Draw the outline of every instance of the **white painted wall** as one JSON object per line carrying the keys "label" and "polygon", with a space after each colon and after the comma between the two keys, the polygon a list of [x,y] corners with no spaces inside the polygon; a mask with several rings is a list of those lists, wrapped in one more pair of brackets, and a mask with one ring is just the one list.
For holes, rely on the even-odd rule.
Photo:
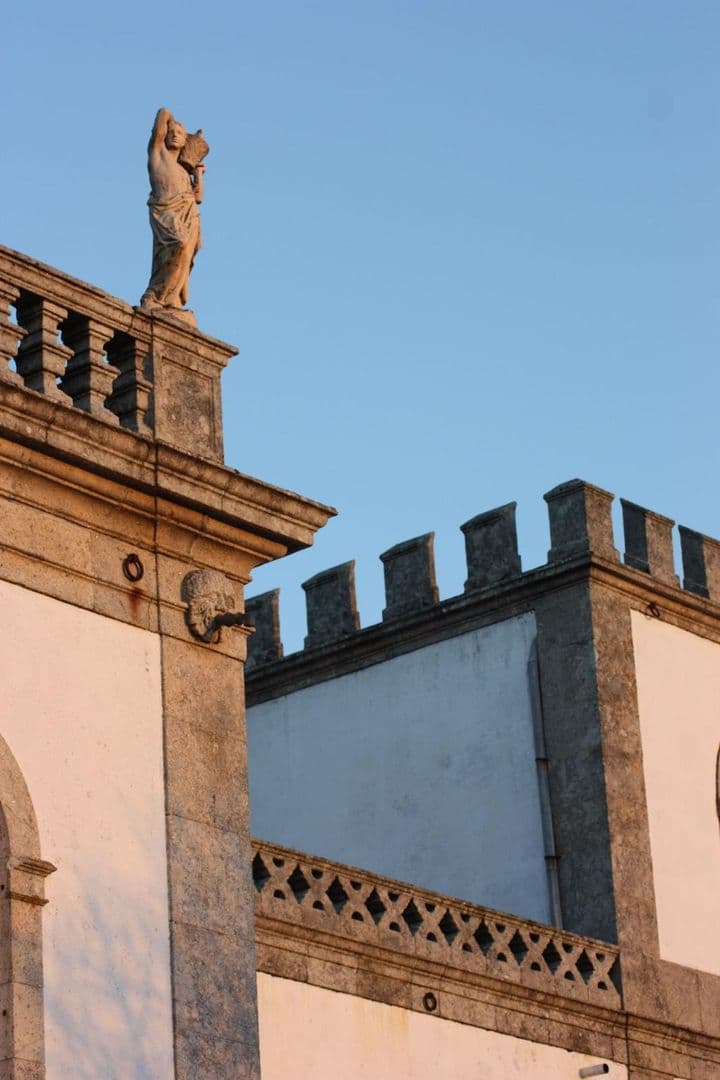
{"label": "white painted wall", "polygon": [[627,1067],[619,1064],[420,1013],[263,974],[258,975],[260,1042],[263,1080],[287,1080],[292,1077],[320,1080],[509,1080],[576,1080],[581,1067],[604,1062],[610,1065],[609,1080],[627,1078]]}
{"label": "white painted wall", "polygon": [[720,738],[720,645],[633,611],[632,621],[643,757],[661,954],[662,958],[720,975],[720,937],[717,932],[720,907],[720,825],[716,808],[716,763]]}
{"label": "white painted wall", "polygon": [[251,823],[253,835],[472,901],[543,921],[550,920],[534,743],[528,665],[535,636],[535,616],[528,614],[447,640],[248,709]]}
{"label": "white painted wall", "polygon": [[59,868],[45,883],[49,903],[43,911],[47,1077],[80,1080],[163,1080],[173,1075],[159,640],[155,635],[0,581],[0,600],[6,639],[0,654],[0,730],[22,770],[37,816],[43,856]]}

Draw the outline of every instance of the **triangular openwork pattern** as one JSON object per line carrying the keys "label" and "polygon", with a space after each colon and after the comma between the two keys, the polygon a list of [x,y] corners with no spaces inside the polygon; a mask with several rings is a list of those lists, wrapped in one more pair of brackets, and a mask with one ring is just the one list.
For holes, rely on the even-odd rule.
{"label": "triangular openwork pattern", "polygon": [[256,890],[256,915],[283,921],[301,923],[329,933],[420,956],[424,958],[615,1008],[620,1007],[617,948],[560,930],[440,896],[421,889],[254,840],[253,878]]}

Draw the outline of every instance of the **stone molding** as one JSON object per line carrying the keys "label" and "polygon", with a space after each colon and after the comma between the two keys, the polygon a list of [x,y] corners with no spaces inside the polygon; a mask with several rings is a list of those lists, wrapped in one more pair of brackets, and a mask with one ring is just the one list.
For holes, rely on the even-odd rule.
{"label": "stone molding", "polygon": [[[188,629],[181,585],[189,571],[218,573],[228,580],[242,614],[242,592],[254,566],[306,546],[333,511],[134,432],[4,380],[0,384],[0,504],[4,524],[0,545],[0,578],[69,603],[159,634],[161,646],[170,930],[176,1075],[183,1080],[199,1075],[259,1075],[257,1033],[242,663],[249,631],[246,627],[208,642],[195,640]],[[28,874],[26,869],[12,869],[13,880],[7,918],[20,908],[26,922],[40,919],[40,878]],[[33,953],[39,983],[14,1030],[39,1061],[34,1041],[42,1035],[41,966]],[[130,555],[143,566],[142,576],[132,582],[122,571]],[[22,843],[12,853],[40,859],[30,844]],[[24,1031],[25,1018],[35,1034]]]}
{"label": "stone molding", "polygon": [[56,866],[48,861],[31,857],[11,856],[8,860],[7,865],[9,876],[9,895],[10,899],[23,901],[33,905],[44,906],[48,903],[48,899],[44,897],[44,879],[57,870]]}
{"label": "stone molding", "polygon": [[235,529],[255,529],[292,552],[311,545],[315,531],[336,513],[334,509],[263,482],[222,465],[201,459],[162,442],[110,426],[83,412],[54,402],[43,396],[0,381],[0,438],[37,449],[63,466],[73,465],[83,471],[76,476],[77,482],[93,490],[93,476],[112,478],[123,486],[198,509]]}
{"label": "stone molding", "polygon": [[[58,404],[41,395],[0,382],[0,496],[4,525],[0,546],[0,574],[7,580],[134,625],[187,639],[188,633],[180,583],[191,568],[219,570],[231,580],[242,613],[242,590],[256,565],[309,545],[315,532],[334,511],[208,461],[200,461],[176,449],[99,421],[81,410]],[[244,659],[249,629],[226,635],[208,646]],[[129,582],[121,568],[128,555],[135,555],[145,567],[141,581]]]}
{"label": "stone molding", "polygon": [[509,982],[505,982],[337,936],[319,934],[298,923],[282,923],[256,915],[257,972],[379,1002],[429,1015],[425,995],[432,993],[435,1006],[431,1016],[586,1054],[627,1066],[629,1080],[714,1080],[720,1073],[720,1040],[689,1031],[683,1024],[656,1022],[626,1010],[607,1010],[598,1005],[563,998]]}

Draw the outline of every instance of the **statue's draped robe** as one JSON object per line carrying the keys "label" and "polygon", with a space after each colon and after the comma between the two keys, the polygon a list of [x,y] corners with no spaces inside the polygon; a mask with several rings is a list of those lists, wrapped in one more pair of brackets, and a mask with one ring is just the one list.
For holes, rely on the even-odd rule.
{"label": "statue's draped robe", "polygon": [[187,301],[189,278],[195,255],[201,245],[199,212],[193,191],[179,193],[167,201],[158,201],[151,196],[148,201],[150,222],[153,235],[153,251],[151,277],[142,303],[149,301],[162,305],[178,303],[183,306]]}

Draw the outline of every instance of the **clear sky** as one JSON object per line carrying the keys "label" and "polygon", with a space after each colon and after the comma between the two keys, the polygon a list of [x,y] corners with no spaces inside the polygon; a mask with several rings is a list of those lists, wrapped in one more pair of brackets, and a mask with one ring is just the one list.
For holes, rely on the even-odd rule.
{"label": "clear sky", "polygon": [[257,572],[250,593],[281,585],[285,650],[300,648],[304,631],[303,579],[354,557],[363,625],[378,621],[383,604],[380,552],[402,540],[434,529],[441,596],[461,592],[465,573],[461,523],[482,510],[516,499],[524,567],[544,562],[549,539],[543,492],[577,475],[703,531],[720,537],[718,414],[720,339],[720,4],[715,0],[442,0],[315,0],[91,3],[26,0],[5,10],[0,48],[0,92],[6,123],[0,241],[136,303],[146,283],[150,256],[145,149],[155,110],[165,104],[190,128],[202,127],[210,143],[203,215],[204,245],[191,281],[191,302],[203,330],[241,346],[224,379],[226,459],[231,466],[337,507],[341,514],[319,534],[314,548]]}

